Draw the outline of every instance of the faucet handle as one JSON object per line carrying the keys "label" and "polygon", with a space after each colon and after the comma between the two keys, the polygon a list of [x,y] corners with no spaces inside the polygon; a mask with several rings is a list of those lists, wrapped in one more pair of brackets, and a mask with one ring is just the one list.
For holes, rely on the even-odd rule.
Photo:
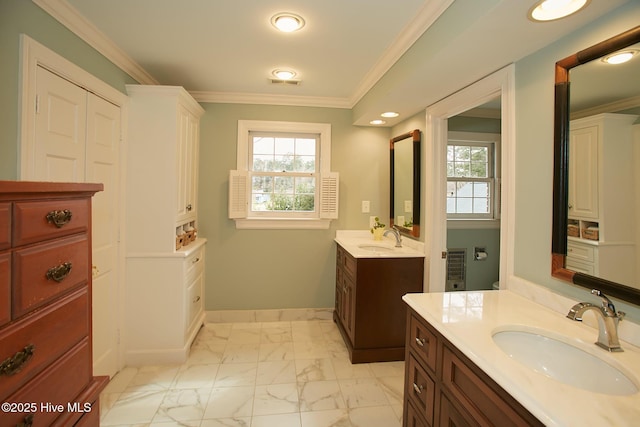
{"label": "faucet handle", "polygon": [[[602,308],[607,312],[613,317],[616,317],[616,310],[614,305],[610,299],[603,293],[600,290],[596,289],[592,289],[591,292],[594,295],[599,296],[602,300]],[[621,312],[620,311],[621,316],[619,316],[620,318],[624,317],[625,313]]]}

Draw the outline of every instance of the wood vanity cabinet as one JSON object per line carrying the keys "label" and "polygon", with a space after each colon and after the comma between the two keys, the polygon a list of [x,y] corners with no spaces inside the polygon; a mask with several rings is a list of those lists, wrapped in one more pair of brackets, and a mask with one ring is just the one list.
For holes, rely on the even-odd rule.
{"label": "wood vanity cabinet", "polygon": [[101,184],[75,184],[0,181],[0,401],[11,405],[0,413],[0,426],[99,426],[99,394],[107,384],[109,377],[93,377],[91,303],[91,196],[103,188]]}
{"label": "wood vanity cabinet", "polygon": [[412,309],[407,307],[407,322],[403,427],[464,426],[474,427],[485,426],[506,427],[545,426],[529,412]]}
{"label": "wood vanity cabinet", "polygon": [[423,292],[424,257],[406,258],[354,258],[341,246],[337,244],[337,257],[334,319],[345,341],[352,363],[358,363],[403,360],[405,356],[404,348],[405,338],[405,319],[406,307],[401,298],[407,293]]}

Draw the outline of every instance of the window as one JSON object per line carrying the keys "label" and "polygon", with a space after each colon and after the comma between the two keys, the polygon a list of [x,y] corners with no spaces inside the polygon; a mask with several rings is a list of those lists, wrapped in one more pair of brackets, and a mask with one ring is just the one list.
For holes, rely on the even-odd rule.
{"label": "window", "polygon": [[499,204],[496,195],[496,152],[497,141],[474,140],[450,139],[447,148],[447,216],[451,219],[495,219]]}
{"label": "window", "polygon": [[337,217],[337,174],[330,172],[330,124],[283,122],[239,121],[238,132],[238,168],[230,173],[229,217],[235,219],[237,228],[328,228],[329,220]]}

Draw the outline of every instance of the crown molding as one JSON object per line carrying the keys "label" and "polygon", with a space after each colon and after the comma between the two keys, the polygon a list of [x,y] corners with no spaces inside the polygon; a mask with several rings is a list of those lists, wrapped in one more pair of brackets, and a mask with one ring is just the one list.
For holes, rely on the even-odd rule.
{"label": "crown molding", "polygon": [[65,0],[32,0],[32,2],[38,6],[92,47],[141,84],[151,84],[156,85],[160,83],[130,57],[89,21],[80,14]]}
{"label": "crown molding", "polygon": [[321,97],[268,94],[250,93],[214,92],[206,91],[188,91],[198,102],[209,103],[255,104],[262,105],[302,106],[307,107],[314,107],[335,108],[350,109],[352,106],[348,98],[337,98]]}
{"label": "crown molding", "polygon": [[582,118],[598,114],[622,111],[640,107],[640,96],[634,96],[604,104],[594,107],[578,111],[571,112],[571,120]]}
{"label": "crown molding", "polygon": [[455,0],[436,0],[434,1],[426,1],[422,7],[415,16],[394,40],[376,63],[365,76],[351,97],[351,105],[354,106],[383,76],[400,58],[425,32],[444,12]]}

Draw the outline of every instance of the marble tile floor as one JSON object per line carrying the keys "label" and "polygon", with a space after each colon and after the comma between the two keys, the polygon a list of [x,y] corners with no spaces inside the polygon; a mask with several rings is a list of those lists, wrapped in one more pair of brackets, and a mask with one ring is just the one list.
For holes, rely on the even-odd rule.
{"label": "marble tile floor", "polygon": [[194,341],[188,361],[181,365],[125,368],[114,377],[101,396],[101,426],[130,427],[400,427],[402,423],[402,399],[405,362],[368,363],[352,365],[342,338],[335,324],[329,320],[241,323],[209,323],[202,327]]}

